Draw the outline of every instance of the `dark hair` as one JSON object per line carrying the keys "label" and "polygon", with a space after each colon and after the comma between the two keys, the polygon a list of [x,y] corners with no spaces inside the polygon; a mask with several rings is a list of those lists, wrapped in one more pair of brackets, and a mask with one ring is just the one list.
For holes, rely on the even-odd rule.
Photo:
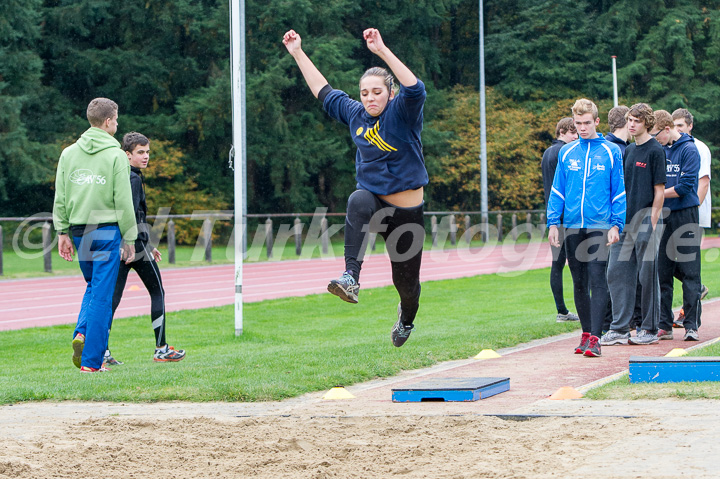
{"label": "dark hair", "polygon": [[361,81],[367,77],[372,76],[377,76],[383,78],[384,83],[388,89],[389,93],[393,91],[394,83],[394,79],[392,75],[384,68],[380,67],[372,67],[365,72],[362,76],[360,80]]}
{"label": "dark hair", "polygon": [[629,109],[626,105],[621,105],[611,109],[608,114],[608,122],[609,128],[611,133],[619,129],[624,127],[627,123],[626,115]]}
{"label": "dark hair", "polygon": [[86,113],[87,118],[91,126],[100,128],[107,118],[112,118],[118,113],[118,105],[112,100],[105,98],[95,98],[88,105]]}
{"label": "dark hair", "polygon": [[556,138],[568,132],[576,132],[576,127],[574,123],[573,118],[569,117],[565,117],[558,122],[556,126]]}
{"label": "dark hair", "polygon": [[130,132],[123,135],[122,145],[122,149],[127,152],[132,152],[136,146],[141,145],[149,145],[149,139],[141,133],[135,132]]}

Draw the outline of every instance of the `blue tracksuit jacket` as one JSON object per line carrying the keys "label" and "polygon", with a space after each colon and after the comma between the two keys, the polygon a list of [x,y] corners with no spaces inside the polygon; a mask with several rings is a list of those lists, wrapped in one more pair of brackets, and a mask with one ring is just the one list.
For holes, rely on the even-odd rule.
{"label": "blue tracksuit jacket", "polygon": [[625,224],[626,202],[622,156],[618,146],[604,139],[599,133],[598,138],[587,140],[581,138],[566,145],[560,150],[558,163],[547,207],[547,226],[559,225],[562,217],[563,225],[567,228],[582,228],[609,229],[615,225],[621,233]]}

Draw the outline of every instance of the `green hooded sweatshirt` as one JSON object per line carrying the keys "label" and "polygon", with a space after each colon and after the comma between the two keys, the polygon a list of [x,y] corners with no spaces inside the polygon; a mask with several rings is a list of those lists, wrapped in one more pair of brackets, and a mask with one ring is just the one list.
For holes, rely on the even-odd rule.
{"label": "green hooded sweatshirt", "polygon": [[92,126],[81,136],[77,142],[63,150],[58,163],[56,178],[56,187],[53,211],[54,228],[59,232],[68,232],[70,226],[109,223],[117,223],[125,243],[131,243],[138,237],[129,178],[130,167],[126,154],[121,150],[119,142],[104,130]]}

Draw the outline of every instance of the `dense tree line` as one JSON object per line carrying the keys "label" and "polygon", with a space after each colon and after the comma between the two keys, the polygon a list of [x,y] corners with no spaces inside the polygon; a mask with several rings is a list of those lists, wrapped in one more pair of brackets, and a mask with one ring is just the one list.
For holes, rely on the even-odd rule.
{"label": "dense tree line", "polygon": [[[172,206],[173,212],[188,213],[196,208],[229,207],[232,203],[232,174],[227,160],[231,139],[229,72],[229,13],[228,0],[1,0],[0,27],[0,215],[26,215],[51,209],[54,168],[60,151],[88,127],[83,114],[88,101],[97,96],[111,97],[120,104],[119,134],[136,129],[161,142],[155,166],[172,165],[172,174],[147,179],[150,188],[170,190],[152,206]],[[326,117],[279,40],[290,27],[301,33],[305,49],[333,86],[355,94],[360,73],[379,61],[364,47],[360,32],[369,25],[379,28],[388,44],[428,86],[423,139],[431,181],[426,193],[431,209],[479,209],[478,2],[458,0],[313,1],[307,0],[246,0],[247,58],[248,212],[312,211],[319,204],[343,212],[345,199],[354,187],[354,148],[342,126]],[[583,95],[600,103],[604,121],[612,96],[611,55],[617,55],[621,103],[646,101],[656,108],[689,107],[696,115],[696,135],[711,144],[720,144],[720,110],[714,107],[720,96],[720,1],[689,1],[485,0],[490,208],[539,208],[542,204],[539,158],[552,137],[556,120],[568,114],[574,99]]]}

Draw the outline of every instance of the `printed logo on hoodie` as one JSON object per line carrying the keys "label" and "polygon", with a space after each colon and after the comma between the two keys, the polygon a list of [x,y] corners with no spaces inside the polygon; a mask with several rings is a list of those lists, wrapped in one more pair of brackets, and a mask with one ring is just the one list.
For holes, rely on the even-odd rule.
{"label": "printed logo on hoodie", "polygon": [[92,171],[88,169],[79,169],[72,172],[69,177],[69,181],[76,184],[80,185],[99,184],[103,185],[106,184],[106,177],[99,175],[94,175]]}

